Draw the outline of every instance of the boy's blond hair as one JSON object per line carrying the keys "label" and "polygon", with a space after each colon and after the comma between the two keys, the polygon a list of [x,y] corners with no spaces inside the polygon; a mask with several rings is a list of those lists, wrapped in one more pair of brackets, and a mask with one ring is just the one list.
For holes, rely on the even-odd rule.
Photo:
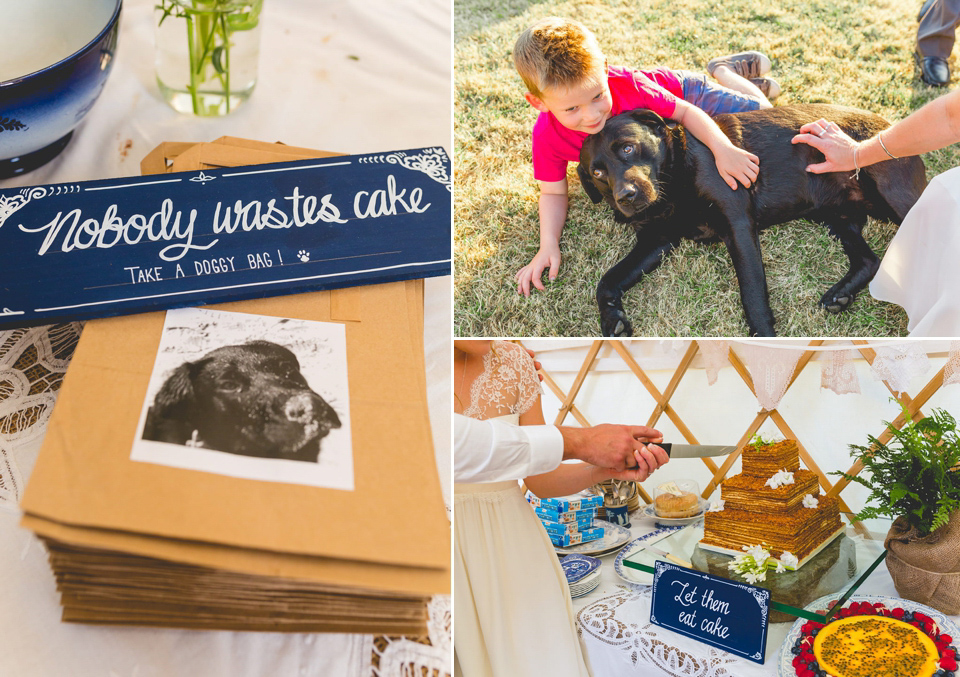
{"label": "boy's blond hair", "polygon": [[572,19],[550,17],[537,22],[525,30],[518,38],[513,53],[515,66],[530,93],[542,100],[544,91],[568,88],[572,86],[590,84],[602,70],[605,64],[605,58],[593,33],[582,24]]}

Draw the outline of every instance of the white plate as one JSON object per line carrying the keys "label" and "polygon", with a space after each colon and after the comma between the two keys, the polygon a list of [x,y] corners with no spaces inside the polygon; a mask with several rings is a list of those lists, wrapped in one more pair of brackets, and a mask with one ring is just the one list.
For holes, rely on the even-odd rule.
{"label": "white plate", "polygon": [[[847,606],[853,602],[881,603],[890,608],[899,607],[912,612],[919,611],[931,617],[939,627],[941,632],[951,635],[955,639],[960,636],[960,630],[948,617],[932,608],[909,600],[879,595],[861,595],[855,594],[843,604]],[[801,629],[808,619],[798,618],[794,623],[780,648],[778,665],[779,677],[796,677],[796,671],[792,664],[794,656],[790,650],[801,635]],[[830,602],[839,598],[842,594],[838,592],[820,598],[807,605],[805,609],[813,612],[827,610]]]}
{"label": "white plate", "polygon": [[571,598],[575,598],[583,596],[591,592],[599,586],[600,580],[599,576],[591,583],[587,586],[583,588],[579,588],[576,590],[571,589]]}
{"label": "white plate", "polygon": [[656,515],[654,504],[647,504],[640,509],[641,516],[652,519],[658,523],[667,526],[679,526],[691,524],[703,518],[704,512],[709,505],[709,502],[701,498],[699,504],[700,512],[690,517],[682,518],[670,518],[660,517]]}
{"label": "white plate", "polygon": [[600,569],[597,569],[580,581],[569,586],[571,596],[576,597],[581,595],[595,588],[600,578]]}
{"label": "white plate", "polygon": [[[639,585],[651,585],[653,581],[653,574],[628,567],[623,564],[624,559],[642,550],[647,546],[655,543],[678,531],[681,527],[664,527],[656,530],[632,541],[623,548],[618,554],[614,564],[615,571],[619,577],[628,583]],[[651,552],[650,557],[651,561],[659,557]],[[652,562],[642,562],[647,565]]]}
{"label": "white plate", "polygon": [[592,527],[603,527],[604,535],[599,539],[571,546],[561,547],[555,545],[555,551],[560,554],[580,554],[594,556],[607,553],[620,547],[630,541],[632,535],[629,529],[623,526],[602,520],[593,520]]}

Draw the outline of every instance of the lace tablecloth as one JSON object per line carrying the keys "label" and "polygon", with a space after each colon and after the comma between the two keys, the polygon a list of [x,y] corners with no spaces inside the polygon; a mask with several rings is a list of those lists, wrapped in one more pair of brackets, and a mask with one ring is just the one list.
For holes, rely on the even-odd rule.
{"label": "lace tablecloth", "polygon": [[[765,661],[762,665],[749,661],[650,623],[651,587],[627,583],[615,573],[614,564],[616,554],[604,556],[600,585],[589,595],[573,600],[581,642],[593,673],[597,677],[769,677],[778,675],[778,659],[780,648],[793,623],[776,623],[769,626]],[[897,597],[896,591],[884,565],[880,565],[860,588],[859,593]],[[634,518],[633,535],[637,537],[653,530],[652,525],[646,525]]]}
{"label": "lace tablecloth", "polygon": [[[115,67],[101,96],[61,157],[35,172],[0,182],[0,188],[138,175],[140,159],[162,141],[209,141],[228,135],[350,153],[451,145],[451,4],[446,0],[265,0],[259,81],[251,99],[230,116],[217,120],[178,115],[159,99],[153,71],[153,0],[125,0]],[[0,333],[0,587],[0,675],[23,677],[198,677],[309,677],[332,675],[348,677],[441,676],[452,672],[450,598],[432,601],[429,638],[404,639],[349,635],[211,632],[125,628],[110,629],[59,623],[59,602],[44,550],[34,536],[18,527],[17,501],[33,466],[52,406],[81,327],[75,324]],[[425,335],[430,406],[440,478],[450,478],[450,278],[427,279]],[[449,482],[443,490],[449,507]]]}

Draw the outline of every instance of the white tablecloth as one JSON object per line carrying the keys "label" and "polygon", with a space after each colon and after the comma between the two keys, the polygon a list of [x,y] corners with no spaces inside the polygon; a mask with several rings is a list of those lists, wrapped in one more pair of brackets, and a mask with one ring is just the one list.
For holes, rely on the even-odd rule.
{"label": "white tablecloth", "polygon": [[[153,74],[153,0],[125,0],[116,64],[102,95],[61,156],[40,170],[0,183],[0,188],[138,175],[140,159],[162,141],[208,141],[230,135],[349,153],[360,153],[434,146],[451,149],[451,4],[445,0],[265,0],[259,81],[251,99],[225,119],[200,119],[177,114],[160,100]],[[369,677],[414,674],[445,674],[451,672],[450,598],[435,599],[431,615],[431,644],[358,635],[207,632],[129,628],[109,629],[59,623],[59,602],[45,555],[37,539],[19,527],[15,501],[32,467],[54,397],[50,393],[28,394],[21,369],[0,358],[0,590],[0,675],[14,677],[307,677],[325,675]],[[427,280],[425,335],[430,406],[439,471],[448,505],[450,466],[450,277]],[[19,354],[45,342],[41,331],[24,334],[0,333],[0,347],[6,339],[19,342],[12,352]],[[46,355],[47,370],[66,368]]]}
{"label": "white tablecloth", "polygon": [[[769,677],[778,675],[778,658],[781,646],[792,626],[791,622],[769,624],[765,663],[758,664],[686,637],[650,622],[650,587],[628,583],[617,575],[614,568],[616,553],[601,557],[603,561],[600,586],[587,595],[573,600],[582,646],[595,677]],[[880,564],[862,585],[858,593],[898,597],[885,565]],[[631,530],[635,538],[656,530],[653,522],[633,515]],[[960,623],[960,616],[950,617]]]}

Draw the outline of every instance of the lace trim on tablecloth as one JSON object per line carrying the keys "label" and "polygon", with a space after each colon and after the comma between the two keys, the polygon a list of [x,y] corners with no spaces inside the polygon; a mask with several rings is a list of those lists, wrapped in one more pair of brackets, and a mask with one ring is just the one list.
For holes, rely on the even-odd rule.
{"label": "lace trim on tablecloth", "polygon": [[521,415],[527,412],[536,402],[542,391],[534,366],[533,360],[525,350],[517,344],[495,341],[491,349],[483,358],[484,370],[474,381],[470,389],[470,402],[462,414],[477,419],[487,419],[512,414]]}
{"label": "lace trim on tablecloth", "polygon": [[365,677],[449,677],[452,673],[452,620],[451,597],[446,595],[432,597],[429,607],[428,636],[419,638],[409,637],[393,637],[380,636],[372,639],[370,670]]}
{"label": "lace trim on tablecloth", "polygon": [[82,322],[0,332],[0,508],[15,509],[20,499],[24,486],[24,468],[31,467],[35,457],[26,458],[23,449],[44,433],[66,370],[80,336]]}
{"label": "lace trim on tablecloth", "polygon": [[642,590],[623,590],[600,599],[577,612],[577,625],[581,633],[587,633],[593,638],[621,651],[634,667],[638,668],[637,674],[646,674],[642,666],[654,666],[664,673],[676,677],[736,677],[726,666],[737,662],[736,656],[707,645],[698,646],[707,654],[703,656],[692,655],[660,639],[658,627],[649,623],[642,625],[625,622],[617,617],[617,610],[621,607],[643,603],[650,607],[651,588],[646,587]]}

